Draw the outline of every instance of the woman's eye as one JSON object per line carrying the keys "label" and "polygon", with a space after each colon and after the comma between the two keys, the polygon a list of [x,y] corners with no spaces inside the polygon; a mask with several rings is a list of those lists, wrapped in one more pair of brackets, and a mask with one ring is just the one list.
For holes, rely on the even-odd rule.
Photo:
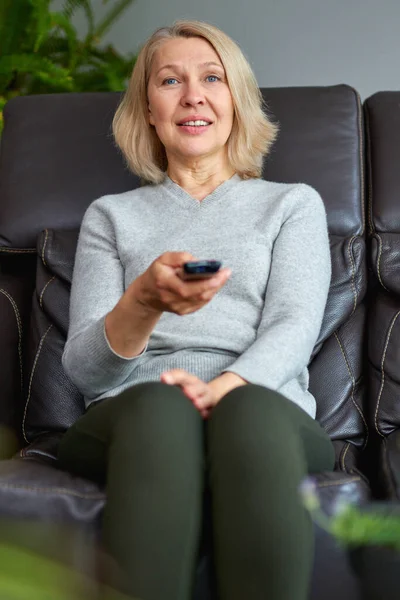
{"label": "woman's eye", "polygon": [[178,81],[174,78],[169,78],[163,81],[165,82],[162,83],[169,85],[172,83],[170,82],[174,82]]}
{"label": "woman's eye", "polygon": [[213,75],[210,75],[205,79],[209,80],[213,80],[212,82],[220,80],[221,79],[217,76]]}

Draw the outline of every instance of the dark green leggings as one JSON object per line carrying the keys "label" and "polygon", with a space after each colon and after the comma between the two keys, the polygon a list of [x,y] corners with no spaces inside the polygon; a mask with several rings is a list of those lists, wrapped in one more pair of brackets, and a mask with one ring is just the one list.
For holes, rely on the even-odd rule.
{"label": "dark green leggings", "polygon": [[334,469],[334,454],[332,444],[320,426],[300,408],[279,394],[261,386],[249,384],[230,391],[217,405],[208,421],[204,422],[197,411],[179,388],[156,382],[136,385],[116,397],[105,399],[92,408],[69,429],[62,441],[59,454],[62,467],[76,474],[106,483],[107,494],[103,533],[105,546],[125,575],[130,594],[141,600],[190,600],[202,529],[204,489],[210,489],[212,519],[214,563],[220,600],[307,600],[313,555],[313,535],[311,521],[299,501],[298,487],[305,474]]}

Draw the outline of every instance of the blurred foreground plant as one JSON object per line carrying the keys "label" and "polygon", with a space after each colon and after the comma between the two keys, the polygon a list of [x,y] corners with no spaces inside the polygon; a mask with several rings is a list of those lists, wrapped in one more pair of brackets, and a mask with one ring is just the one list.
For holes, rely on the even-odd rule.
{"label": "blurred foreground plant", "polygon": [[60,563],[21,547],[0,543],[0,600],[99,600],[135,600],[103,584],[99,584],[86,576]]}
{"label": "blurred foreground plant", "polygon": [[371,546],[388,548],[400,552],[400,512],[391,512],[389,505],[382,508],[370,506],[367,511],[361,507],[347,503],[339,503],[333,516],[329,517],[322,511],[317,486],[312,477],[307,477],[300,486],[300,492],[304,506],[308,509],[315,523],[335,537],[341,545],[351,547]]}
{"label": "blurred foreground plant", "polygon": [[[61,10],[52,12],[51,7],[55,0],[0,0],[0,133],[2,128],[2,110],[6,102],[11,98],[19,95],[64,92],[118,91],[124,89],[135,62],[135,54],[123,56],[112,45],[102,46],[102,38],[116,21],[135,0],[103,0],[103,4],[111,4],[109,10],[99,22],[95,23],[92,0],[65,0]],[[78,9],[83,10],[87,23],[87,32],[83,39],[79,38],[77,31],[72,22],[72,17]]]}

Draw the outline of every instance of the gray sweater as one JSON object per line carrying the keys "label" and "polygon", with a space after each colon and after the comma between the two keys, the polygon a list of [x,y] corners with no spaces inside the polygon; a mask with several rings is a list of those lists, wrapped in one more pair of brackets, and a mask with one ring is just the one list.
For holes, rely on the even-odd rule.
{"label": "gray sweater", "polygon": [[[279,392],[297,404],[314,418],[316,409],[315,400],[308,390],[308,362],[320,330],[330,282],[331,268],[325,208],[319,194],[306,184],[280,184],[257,179],[243,180],[235,174],[200,202],[167,177],[162,184],[145,186],[125,193],[101,197],[90,205],[83,218],[77,249],[70,300],[70,327],[62,360],[65,371],[84,396],[86,405],[105,397],[116,395],[134,384],[159,380],[162,372],[175,368],[184,369],[207,382],[226,371],[234,372],[250,383],[262,385]],[[195,313],[183,316],[165,312],[157,324],[142,355],[131,358],[120,356],[109,346],[104,327],[105,315],[114,307],[129,285],[159,256],[166,251],[188,251],[199,258],[218,259],[233,271],[230,279],[208,304]]]}

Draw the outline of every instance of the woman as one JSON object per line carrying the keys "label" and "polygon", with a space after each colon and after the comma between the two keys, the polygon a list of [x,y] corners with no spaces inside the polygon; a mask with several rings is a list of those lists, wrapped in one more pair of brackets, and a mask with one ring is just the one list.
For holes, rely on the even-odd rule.
{"label": "woman", "polygon": [[[215,569],[220,600],[306,600],[312,559],[312,527],[296,492],[305,474],[334,468],[332,443],[315,420],[315,400],[308,391],[308,362],[320,329],[330,281],[330,259],[325,210],[319,194],[307,185],[270,183],[261,179],[262,160],[277,132],[262,111],[261,97],[253,73],[236,43],[216,28],[198,21],[182,21],[153,33],[138,57],[128,89],[114,119],[114,135],[131,168],[148,183],[137,190],[98,199],[87,209],[80,232],[71,295],[69,334],[63,357],[64,369],[84,395],[88,410],[66,434],[60,449],[60,463],[70,471],[108,484],[103,528],[105,544],[124,572],[126,589],[142,600],[187,600],[191,595],[202,527],[203,489],[210,489]],[[186,281],[181,278],[183,263],[199,258],[221,260],[225,266],[209,280]]]}

